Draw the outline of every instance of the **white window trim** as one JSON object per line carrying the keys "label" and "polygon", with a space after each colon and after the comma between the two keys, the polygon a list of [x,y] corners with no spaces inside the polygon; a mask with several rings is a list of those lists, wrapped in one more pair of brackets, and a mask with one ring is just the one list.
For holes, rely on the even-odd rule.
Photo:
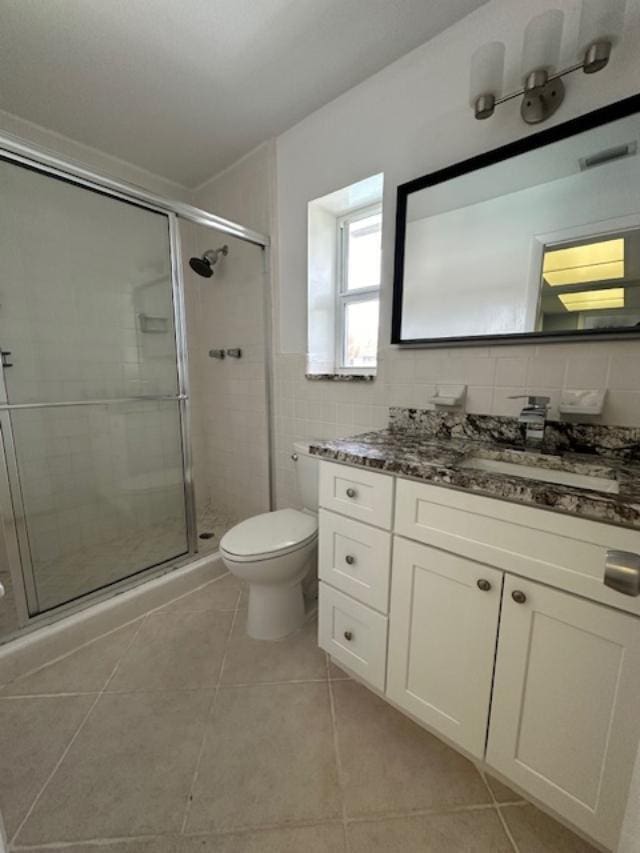
{"label": "white window trim", "polygon": [[368,301],[377,296],[380,301],[380,286],[359,289],[349,292],[346,287],[348,264],[348,224],[358,221],[377,213],[382,214],[382,202],[351,211],[337,218],[336,289],[335,324],[335,372],[339,374],[352,374],[375,375],[377,363],[371,366],[345,366],[346,342],[346,305],[360,301]]}

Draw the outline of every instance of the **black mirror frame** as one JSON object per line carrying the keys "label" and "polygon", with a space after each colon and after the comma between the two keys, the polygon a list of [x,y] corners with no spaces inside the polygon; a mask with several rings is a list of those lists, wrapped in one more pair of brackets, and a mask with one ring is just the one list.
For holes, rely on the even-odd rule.
{"label": "black mirror frame", "polygon": [[640,329],[634,327],[612,331],[589,330],[558,332],[551,334],[540,332],[513,333],[496,336],[487,335],[459,336],[436,338],[403,339],[401,334],[407,203],[409,195],[415,192],[489,166],[591,129],[640,112],[640,93],[576,118],[402,184],[397,187],[397,197],[391,337],[391,344],[411,347],[438,348],[455,346],[492,345],[540,342],[577,342],[589,340],[606,340],[640,337]]}

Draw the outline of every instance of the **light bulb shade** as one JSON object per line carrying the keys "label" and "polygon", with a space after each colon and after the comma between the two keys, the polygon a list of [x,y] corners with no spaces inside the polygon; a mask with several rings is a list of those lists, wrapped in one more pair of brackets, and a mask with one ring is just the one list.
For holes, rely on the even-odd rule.
{"label": "light bulb shade", "polygon": [[594,43],[604,41],[615,43],[622,33],[624,23],[626,0],[583,0],[578,39],[578,50],[580,57]]}
{"label": "light bulb shade", "polygon": [[537,16],[530,21],[525,30],[524,36],[522,60],[522,75],[524,80],[533,70],[544,70],[550,73],[556,70],[559,61],[564,18],[564,13],[556,9],[551,9]]}
{"label": "light bulb shade", "polygon": [[478,97],[485,95],[493,95],[496,99],[502,94],[505,54],[505,46],[503,42],[495,41],[483,45],[476,50],[471,58],[470,81],[470,103],[474,105]]}

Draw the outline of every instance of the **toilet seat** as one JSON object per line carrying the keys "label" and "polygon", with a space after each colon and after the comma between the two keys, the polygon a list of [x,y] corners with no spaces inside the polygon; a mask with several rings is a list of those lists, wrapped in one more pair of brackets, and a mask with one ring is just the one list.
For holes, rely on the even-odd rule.
{"label": "toilet seat", "polygon": [[315,516],[294,509],[283,509],[254,516],[235,526],[222,537],[219,550],[230,560],[239,563],[273,559],[293,552],[305,547],[317,538],[318,522]]}

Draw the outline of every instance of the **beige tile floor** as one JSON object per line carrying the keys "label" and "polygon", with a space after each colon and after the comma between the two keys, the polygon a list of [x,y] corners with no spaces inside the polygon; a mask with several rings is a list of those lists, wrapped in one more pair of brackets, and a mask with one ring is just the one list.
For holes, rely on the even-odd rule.
{"label": "beige tile floor", "polygon": [[334,667],[316,646],[314,618],[292,638],[276,643],[255,643],[244,634],[245,596],[235,580],[227,575],[21,679],[0,689],[0,804],[13,850],[55,850],[70,853],[334,853],[453,853],[458,850],[490,853],[585,853],[594,849],[497,782],[484,778],[471,764]]}

